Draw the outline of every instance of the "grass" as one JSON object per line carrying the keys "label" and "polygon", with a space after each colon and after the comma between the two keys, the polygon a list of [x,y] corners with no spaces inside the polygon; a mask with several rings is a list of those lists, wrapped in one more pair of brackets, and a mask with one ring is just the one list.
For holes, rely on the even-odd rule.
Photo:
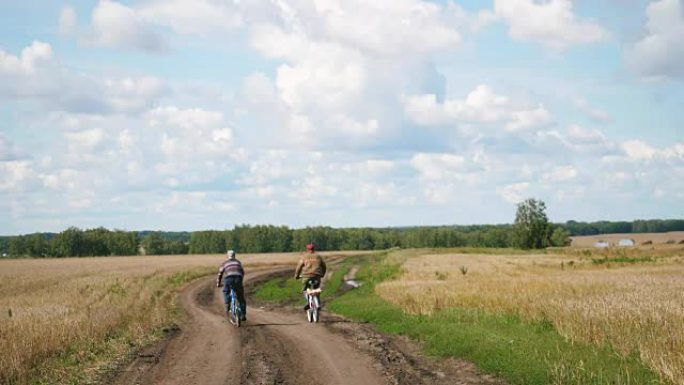
{"label": "grass", "polygon": [[650,262],[655,262],[655,259],[649,256],[640,257],[636,257],[620,256],[622,257],[610,258],[606,257],[600,258],[592,258],[592,263],[597,265],[613,263],[619,263],[617,264],[625,263],[630,264]]}
{"label": "grass", "polygon": [[[429,252],[399,261],[405,272],[377,285],[372,295],[377,295],[411,317],[426,320],[436,319],[459,326],[452,331],[458,340],[480,335],[480,339],[473,344],[473,349],[485,349],[489,342],[483,337],[501,335],[521,346],[516,351],[539,364],[538,350],[548,362],[544,364],[549,374],[548,383],[633,383],[665,383],[684,384],[684,331],[680,326],[684,319],[684,265],[680,254],[667,250],[662,254],[640,251],[602,251],[586,254],[576,254],[572,251],[541,255],[440,254]],[[486,358],[475,353],[468,355],[469,348],[456,348],[456,354],[474,360],[480,367],[499,373],[513,382],[516,374],[508,370],[500,350],[491,348],[490,355],[502,360],[497,369]],[[549,325],[552,329],[545,342],[527,346],[530,336],[519,338],[506,334],[506,330],[523,328]],[[596,264],[593,260],[606,257],[609,252],[609,263]],[[467,275],[460,272],[462,266],[469,268]],[[426,332],[422,338],[431,339],[431,333]]]}
{"label": "grass", "polygon": [[[261,301],[276,303],[280,305],[297,303],[302,300],[301,290],[303,285],[301,280],[294,280],[291,276],[274,278],[260,284],[254,294],[254,298]],[[321,294],[322,301],[334,296],[338,291],[342,284],[345,275],[353,265],[361,263],[367,257],[359,256],[355,256],[346,258],[334,266],[334,270],[332,264],[328,269],[333,270],[328,279],[322,286],[323,290]]]}
{"label": "grass", "polygon": [[[413,314],[379,296],[375,291],[378,286],[401,279],[404,273],[402,265],[427,251],[408,250],[392,253],[386,256],[369,257],[355,260],[347,259],[334,274],[330,282],[341,282],[341,278],[352,265],[361,264],[356,279],[364,283],[362,287],[331,299],[328,306],[330,310],[359,321],[372,323],[382,332],[405,335],[424,342],[427,354],[438,356],[462,357],[473,362],[484,371],[501,376],[512,384],[619,385],[642,385],[662,383],[658,375],[643,363],[637,353],[621,355],[607,344],[594,344],[573,341],[560,334],[551,320],[526,320],[513,313],[503,314],[480,309],[451,307],[438,310],[428,314]],[[299,292],[278,285],[278,278],[262,284],[259,290],[269,294],[274,287],[282,292],[274,298],[288,298],[293,301],[299,300]],[[328,287],[327,293],[335,291]],[[460,271],[458,276],[465,277]]]}

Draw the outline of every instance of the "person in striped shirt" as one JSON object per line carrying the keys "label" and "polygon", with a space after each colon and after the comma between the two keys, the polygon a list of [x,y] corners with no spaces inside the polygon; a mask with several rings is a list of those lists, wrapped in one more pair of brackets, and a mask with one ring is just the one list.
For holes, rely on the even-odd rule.
{"label": "person in striped shirt", "polygon": [[243,284],[244,270],[240,261],[236,259],[236,252],[230,249],[227,253],[227,258],[219,267],[217,279],[217,287],[221,287],[223,281],[223,287],[224,301],[226,308],[226,312],[229,312],[230,306],[230,288],[234,289],[242,311],[242,316],[241,321],[246,321],[246,301],[245,301]]}

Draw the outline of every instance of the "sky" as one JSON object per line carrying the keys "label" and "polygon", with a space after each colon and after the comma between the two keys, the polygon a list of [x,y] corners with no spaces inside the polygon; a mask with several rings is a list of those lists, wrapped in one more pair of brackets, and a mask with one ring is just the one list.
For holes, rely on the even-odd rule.
{"label": "sky", "polygon": [[63,230],[68,227],[167,230],[225,229],[240,224],[347,227],[511,223],[520,201],[534,197],[546,201],[548,217],[554,222],[684,217],[684,0],[494,0],[490,1],[354,0],[103,0],[97,1],[9,0],[0,2],[0,235]]}

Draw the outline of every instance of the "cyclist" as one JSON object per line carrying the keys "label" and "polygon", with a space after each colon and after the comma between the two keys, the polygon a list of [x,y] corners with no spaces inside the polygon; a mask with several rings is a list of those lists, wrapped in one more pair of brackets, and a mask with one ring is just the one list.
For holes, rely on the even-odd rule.
{"label": "cyclist", "polygon": [[[299,279],[302,278],[303,286],[303,292],[305,292],[307,288],[307,284],[311,281],[311,287],[315,289],[319,288],[321,283],[321,278],[325,276],[326,270],[326,264],[319,254],[315,253],[315,245],[312,243],[306,245],[307,252],[303,254],[297,266],[295,273],[295,279]],[[304,311],[309,309],[308,303],[304,306]]]}
{"label": "cyclist", "polygon": [[241,321],[246,321],[246,303],[244,295],[243,280],[244,270],[240,261],[236,259],[236,253],[232,250],[228,250],[226,257],[227,258],[219,267],[217,279],[217,287],[221,287],[223,278],[223,284],[224,302],[227,314],[230,310],[230,289],[234,288],[242,312]]}

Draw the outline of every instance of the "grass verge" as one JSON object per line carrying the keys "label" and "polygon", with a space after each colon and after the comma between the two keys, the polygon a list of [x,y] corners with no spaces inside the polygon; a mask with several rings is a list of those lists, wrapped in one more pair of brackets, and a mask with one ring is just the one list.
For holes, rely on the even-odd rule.
{"label": "grass verge", "polygon": [[[290,276],[279,277],[268,280],[258,285],[254,294],[254,298],[260,301],[275,303],[281,305],[297,303],[302,300],[301,290],[302,286],[301,280],[295,280]],[[323,291],[320,297],[324,300],[332,298],[340,289],[344,276],[354,264],[362,264],[362,261],[368,257],[360,257],[348,257],[343,260],[334,266],[334,270],[329,279],[323,286]]]}
{"label": "grass verge", "polygon": [[376,284],[400,275],[400,260],[391,256],[367,258],[357,276],[364,286],[332,300],[329,305],[329,310],[356,320],[370,322],[383,332],[405,335],[424,342],[426,353],[436,356],[449,356],[463,358],[473,362],[483,371],[498,375],[512,384],[623,385],[662,384],[661,379],[641,361],[636,353],[625,357],[618,354],[609,346],[598,346],[573,342],[562,337],[549,321],[535,322],[525,322],[516,316],[494,314],[481,311],[452,308],[441,311],[429,316],[410,315],[376,295],[374,289]]}

